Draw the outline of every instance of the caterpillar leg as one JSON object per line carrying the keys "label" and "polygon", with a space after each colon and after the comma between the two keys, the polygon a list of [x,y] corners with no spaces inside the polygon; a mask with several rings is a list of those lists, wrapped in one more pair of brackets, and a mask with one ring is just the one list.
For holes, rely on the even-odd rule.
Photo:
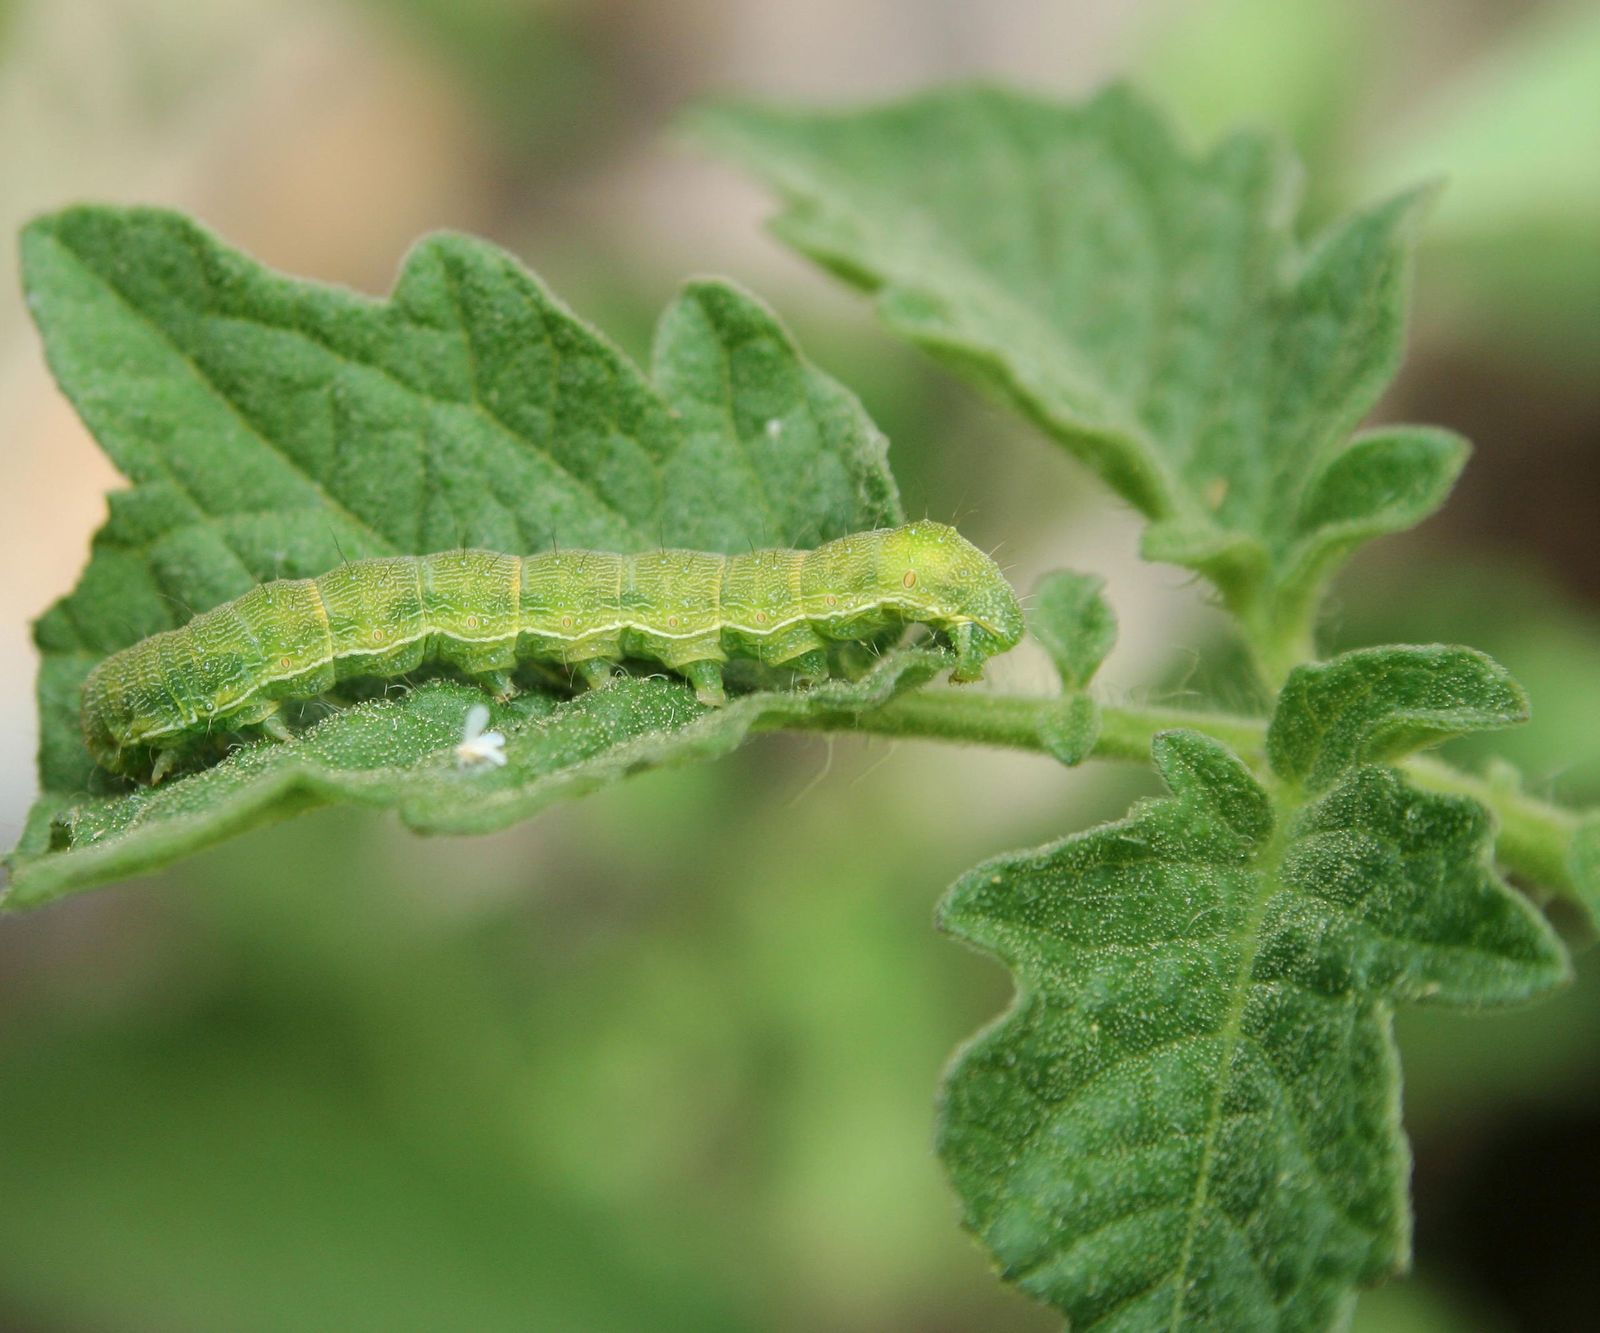
{"label": "caterpillar leg", "polygon": [[950,634],[957,656],[957,663],[950,676],[951,681],[958,684],[969,683],[982,679],[985,656],[979,647],[977,639],[977,627],[969,622],[957,626]]}
{"label": "caterpillar leg", "polygon": [[601,658],[588,658],[574,664],[574,667],[587,689],[599,689],[609,685],[614,678],[614,663]]}
{"label": "caterpillar leg", "polygon": [[178,766],[180,759],[180,751],[174,748],[158,750],[155,755],[149,780],[151,786],[158,785],[164,777]]}
{"label": "caterpillar leg", "polygon": [[694,688],[698,702],[707,707],[719,707],[727,703],[722,674],[722,665],[719,661],[703,659],[685,664],[677,668],[689,681]]}
{"label": "caterpillar leg", "polygon": [[489,689],[497,703],[505,703],[517,695],[519,691],[509,671],[495,670],[476,675],[474,679]]}
{"label": "caterpillar leg", "polygon": [[255,728],[272,740],[281,742],[293,739],[293,734],[280,714],[281,700],[258,697],[245,709],[230,715],[223,725],[226,730],[246,732]]}

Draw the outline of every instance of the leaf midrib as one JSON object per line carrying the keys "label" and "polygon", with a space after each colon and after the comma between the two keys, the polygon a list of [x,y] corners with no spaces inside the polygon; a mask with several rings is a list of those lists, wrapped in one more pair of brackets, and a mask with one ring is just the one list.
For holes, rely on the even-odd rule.
{"label": "leaf midrib", "polygon": [[[460,275],[447,259],[442,265],[450,292],[450,301],[456,317],[456,332],[468,361],[471,390],[470,406],[493,427],[512,440],[540,454],[559,472],[570,479],[575,487],[591,497],[598,506],[614,515],[626,532],[636,538],[639,534],[633,520],[598,491],[591,482],[573,472],[548,450],[540,448],[531,440],[513,428],[484,398],[479,389],[478,359],[467,329],[466,308],[462,299]],[[552,403],[560,400],[554,389],[559,381],[562,354],[551,332],[546,312],[541,311],[540,330],[551,360]],[[354,361],[301,330],[295,330],[342,362],[373,369],[428,401],[441,401],[396,379],[383,367]],[[641,448],[653,471],[660,477],[663,462],[648,449]],[[648,392],[665,408],[656,386],[641,377]],[[614,415],[607,418],[618,433],[637,439],[622,429]],[[637,369],[617,351],[616,356],[637,373]],[[599,342],[597,331],[589,330],[590,334]]]}
{"label": "leaf midrib", "polygon": [[[47,232],[46,239],[101,288],[112,296],[139,324],[155,334],[214,401],[219,402],[251,438],[260,443],[295,476],[311,487],[320,501],[379,546],[381,553],[394,553],[396,543],[350,509],[254,421],[224,392],[174,336],[108,276],[90,263],[58,233]],[[379,375],[413,397],[444,407],[466,407],[515,446],[530,448],[634,537],[639,536],[635,522],[547,450],[542,449],[503,420],[479,394],[476,368],[470,371],[471,393],[466,403],[439,398],[397,377],[383,364],[355,359],[302,326],[252,319],[248,323],[299,337],[341,364]],[[469,339],[465,337],[458,277],[446,264],[451,301],[456,317],[454,333],[470,360],[474,356]],[[163,465],[161,475],[186,495],[203,521],[215,525],[220,517],[203,506],[181,478]],[[547,326],[548,321],[541,319],[542,330],[553,360],[561,357]],[[225,545],[248,573],[250,568],[219,533]],[[662,461],[645,451],[653,468],[659,473]],[[648,390],[660,400],[653,385]]]}
{"label": "leaf midrib", "polygon": [[1217,1144],[1223,1123],[1222,1102],[1232,1081],[1232,1062],[1243,1041],[1243,1021],[1266,914],[1273,898],[1283,889],[1280,873],[1289,845],[1289,813],[1281,796],[1273,795],[1273,832],[1251,867],[1259,886],[1245,918],[1233,939],[1240,953],[1228,1008],[1217,1034],[1221,1047],[1217,1078],[1206,1114],[1203,1141],[1180,1254],[1174,1273],[1174,1299],[1168,1333],[1181,1333],[1188,1275],[1215,1165]]}
{"label": "leaf midrib", "polygon": [[[236,419],[248,435],[256,439],[294,473],[312,486],[321,501],[387,550],[392,551],[393,543],[326,490],[322,483],[308,473],[276,442],[247,417],[233,400],[222,391],[188,351],[109,277],[93,266],[57,232],[45,232],[46,239],[73,263],[81,272],[114,298],[137,322],[155,334],[200,385]],[[187,497],[198,515],[209,524],[219,525],[219,517],[201,504],[185,481],[169,468],[161,466],[161,475]],[[219,537],[245,570],[254,573],[220,533]],[[129,476],[136,484],[141,479]],[[328,347],[331,355],[340,355]],[[151,452],[159,460],[159,451]]]}

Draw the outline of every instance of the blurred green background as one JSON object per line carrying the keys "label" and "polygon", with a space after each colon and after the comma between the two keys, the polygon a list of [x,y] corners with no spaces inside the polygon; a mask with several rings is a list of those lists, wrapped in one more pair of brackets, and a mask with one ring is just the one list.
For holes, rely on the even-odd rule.
{"label": "blurred green background", "polygon": [[[948,1051],[1007,1002],[1005,974],[930,930],[931,906],[952,877],[984,856],[1115,816],[1150,780],[1134,768],[1068,773],[1039,758],[909,745],[769,737],[719,766],[652,775],[491,839],[420,841],[370,817],[330,812],[247,837],[157,878],[0,923],[0,1330],[534,1329],[1024,1331],[1058,1322],[998,1286],[963,1233],[931,1148],[932,1094]],[[1070,461],[879,333],[864,306],[767,240],[759,192],[673,143],[671,116],[694,97],[729,91],[829,102],[884,97],[937,79],[983,75],[1074,95],[1126,74],[1167,105],[1198,143],[1241,121],[1290,135],[1308,162],[1310,220],[1422,175],[1452,177],[1422,252],[1411,361],[1381,415],[1441,422],[1475,439],[1476,459],[1444,515],[1365,554],[1340,583],[1328,629],[1336,643],[1447,639],[1489,649],[1530,687],[1535,723],[1460,758],[1512,757],[1538,792],[1600,802],[1600,431],[1600,11],[1593,4],[1346,0],[967,4],[896,0],[538,3],[533,0],[216,0],[9,0],[0,14],[0,223],[81,198],[167,203],[194,212],[235,243],[288,270],[380,292],[415,234],[460,226],[507,244],[634,354],[681,276],[715,270],[745,281],[780,309],[811,356],[853,386],[888,433],[909,509],[953,519],[1008,561],[1019,584],[1064,563],[1106,574],[1123,633],[1102,687],[1109,698],[1238,701],[1219,621],[1177,571],[1139,565],[1134,524]],[[1483,1018],[1419,1011],[1400,1020],[1418,1201],[1417,1278],[1362,1299],[1360,1331],[1589,1328],[1600,1298],[1600,956],[1587,952],[1570,991],[1538,1009]],[[12,842],[33,789],[30,618],[72,584],[114,478],[50,385],[13,283],[0,299],[0,380],[11,420],[0,499],[1,837]],[[1048,666],[1022,651],[997,670],[1000,688],[1045,689]]]}

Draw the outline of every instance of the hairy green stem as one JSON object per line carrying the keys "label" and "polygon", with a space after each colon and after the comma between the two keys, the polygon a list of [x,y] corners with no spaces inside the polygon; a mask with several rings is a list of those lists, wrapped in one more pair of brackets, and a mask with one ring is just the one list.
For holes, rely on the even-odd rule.
{"label": "hairy green stem", "polygon": [[[1044,725],[1062,705],[1061,696],[1026,696],[937,689],[910,692],[871,712],[815,715],[778,724],[791,729],[850,730],[897,737],[930,739],[1048,752]],[[1503,780],[1466,773],[1433,756],[1423,755],[1402,762],[1400,766],[1421,788],[1473,798],[1494,812],[1498,826],[1496,852],[1502,864],[1525,880],[1570,896],[1577,891],[1568,859],[1581,816],[1530,796]],[[1264,767],[1266,724],[1261,720],[1215,712],[1157,707],[1102,707],[1099,734],[1092,753],[1097,757],[1138,761],[1148,759],[1151,741],[1159,732],[1177,728],[1190,728],[1220,740],[1257,768]]]}

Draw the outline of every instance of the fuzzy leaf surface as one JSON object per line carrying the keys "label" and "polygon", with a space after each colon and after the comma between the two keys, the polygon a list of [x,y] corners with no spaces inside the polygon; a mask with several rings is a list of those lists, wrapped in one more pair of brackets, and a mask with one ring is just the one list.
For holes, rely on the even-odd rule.
{"label": "fuzzy leaf surface", "polygon": [[1298,667],[1284,687],[1268,733],[1268,754],[1275,772],[1313,792],[1324,790],[1357,763],[1380,762],[1459,735],[1526,722],[1530,709],[1522,689],[1497,662],[1477,650],[1451,646],[1355,649],[1327,662]]}
{"label": "fuzzy leaf surface", "polygon": [[1104,580],[1097,576],[1064,570],[1047,574],[1036,587],[1028,617],[1029,631],[1047,650],[1067,690],[1081,690],[1087,686],[1116,642],[1117,625],[1115,615],[1103,594]]}
{"label": "fuzzy leaf surface", "polygon": [[[804,707],[785,696],[707,720],[675,684],[632,685],[603,702],[525,695],[503,717],[515,761],[500,771],[439,779],[477,692],[441,686],[402,700],[338,713],[279,756],[251,748],[157,792],[91,796],[96,775],[78,730],[78,687],[99,658],[273,578],[312,577],[350,558],[475,546],[521,553],[559,545],[628,551],[663,545],[722,550],[814,543],[901,518],[884,440],[851,394],[805,361],[773,314],[746,293],[717,280],[689,284],[661,316],[648,378],[502,250],[464,236],[434,236],[411,251],[386,301],[275,274],[170,211],[85,207],[39,219],[22,238],[26,293],[56,379],[131,487],[116,493],[78,586],[39,620],[42,797],[10,866],[12,906],[145,869],[253,823],[334,798],[398,807],[419,828],[491,827],[514,820],[559,791],[582,789],[635,767],[727,749],[771,708]],[[914,654],[831,702],[833,708],[926,678],[929,656]]]}
{"label": "fuzzy leaf surface", "polygon": [[1097,576],[1062,570],[1047,574],[1035,589],[1027,616],[1029,629],[1049,655],[1061,679],[1064,692],[1051,715],[1041,725],[1040,736],[1048,753],[1068,767],[1082,763],[1092,753],[1100,732],[1101,720],[1097,703],[1084,691],[1115,642],[1117,628],[1115,616],[1103,595],[1103,580]]}
{"label": "fuzzy leaf surface", "polygon": [[[963,1050],[947,1077],[939,1146],[975,1231],[995,1255],[1004,1276],[1088,1329],[1321,1330],[1336,1324],[1359,1288],[1402,1268],[1409,1257],[1408,1150],[1400,1127],[1398,1062],[1390,1031],[1392,1005],[1409,999],[1472,1006],[1523,1001],[1566,977],[1565,953],[1541,917],[1501,881],[1490,862],[1490,818],[1475,802],[1416,790],[1396,771],[1347,746],[1311,796],[1295,780],[1262,782],[1225,746],[1191,731],[1158,736],[1152,754],[1170,795],[1138,805],[1125,820],[979,866],[953,886],[941,918],[952,933],[1000,957],[1017,976],[1013,1008]],[[1383,756],[1397,757],[1399,736],[1437,737],[1413,724],[1426,710],[1406,683],[1430,650],[1388,649],[1387,670],[1336,659],[1327,676],[1366,675],[1367,693],[1319,692],[1303,679],[1285,693],[1273,726],[1298,737],[1331,720],[1337,734],[1383,735]],[[1469,699],[1465,686],[1446,710],[1455,722],[1515,720],[1496,680],[1483,680]]]}
{"label": "fuzzy leaf surface", "polygon": [[1239,616],[1267,640],[1301,634],[1329,571],[1359,541],[1415,524],[1440,504],[1464,460],[1465,442],[1445,431],[1403,427],[1351,435],[1398,367],[1409,253],[1430,190],[1406,192],[1352,215],[1306,245],[1296,238],[1297,166],[1269,139],[1238,134],[1203,155],[1188,151],[1151,109],[1121,88],[1074,106],[988,87],[957,87],[866,110],[836,113],[725,105],[701,111],[691,129],[772,186],[785,205],[773,228],[784,241],[873,294],[887,325],[1002,397],[1081,458],[1150,519],[1145,553],[1207,573]]}

